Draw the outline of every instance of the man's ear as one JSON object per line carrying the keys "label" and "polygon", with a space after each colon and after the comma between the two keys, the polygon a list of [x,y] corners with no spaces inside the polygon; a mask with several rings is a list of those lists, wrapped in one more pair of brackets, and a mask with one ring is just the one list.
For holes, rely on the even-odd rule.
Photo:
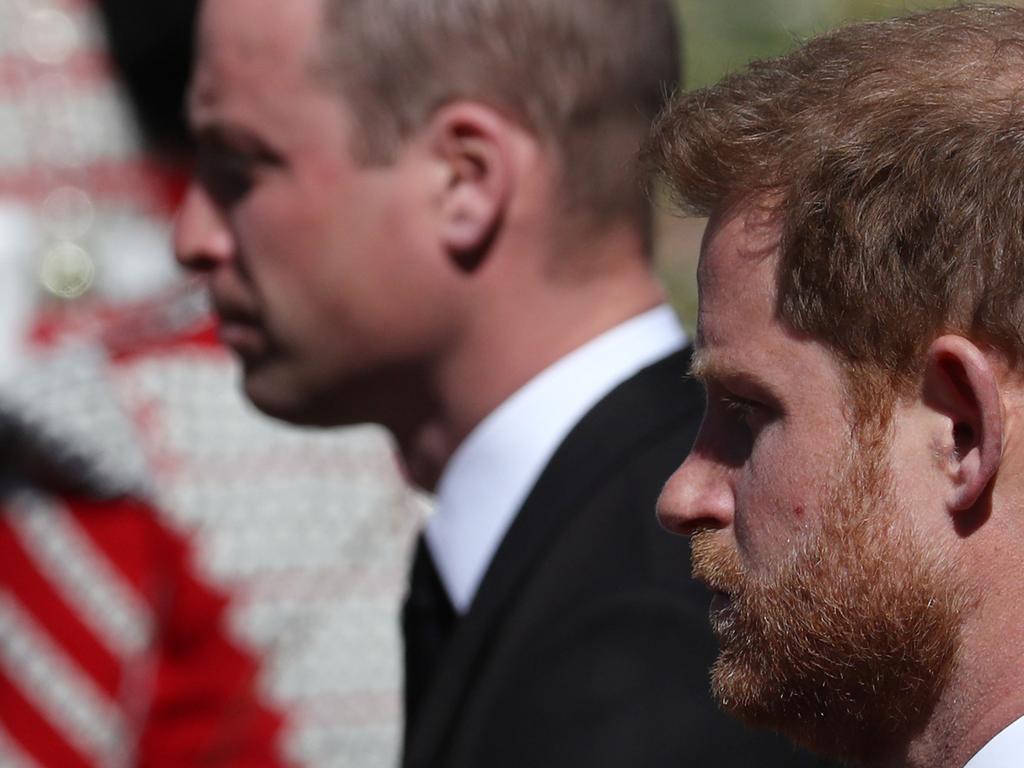
{"label": "man's ear", "polygon": [[952,512],[966,512],[974,509],[985,493],[1001,464],[1004,441],[1004,414],[997,373],[990,358],[972,342],[962,336],[946,335],[935,340],[929,347],[924,379],[925,402],[948,418],[948,431],[942,438],[942,456],[950,482],[947,506]]}
{"label": "man's ear", "polygon": [[439,109],[432,117],[429,126],[432,150],[442,169],[442,185],[438,205],[440,238],[445,249],[462,269],[470,272],[481,264],[503,220],[513,189],[515,177],[513,135],[515,129],[504,116],[487,106],[473,102],[455,102]]}

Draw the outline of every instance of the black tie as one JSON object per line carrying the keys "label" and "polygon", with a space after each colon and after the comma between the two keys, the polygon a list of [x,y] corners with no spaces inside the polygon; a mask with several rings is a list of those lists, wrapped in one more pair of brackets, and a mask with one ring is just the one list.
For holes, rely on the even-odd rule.
{"label": "black tie", "polygon": [[457,616],[438,574],[425,539],[421,534],[418,540],[411,572],[410,589],[404,605],[402,619],[405,647],[405,728],[407,740],[422,703],[423,697],[436,671],[445,647],[453,632]]}

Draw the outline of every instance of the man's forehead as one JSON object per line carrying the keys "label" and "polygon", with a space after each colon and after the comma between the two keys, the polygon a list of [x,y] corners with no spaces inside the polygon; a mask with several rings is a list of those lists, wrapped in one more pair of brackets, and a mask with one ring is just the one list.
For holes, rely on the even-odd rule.
{"label": "man's forehead", "polygon": [[200,8],[198,26],[199,41],[220,44],[229,40],[236,44],[277,47],[295,38],[307,36],[321,27],[323,18],[322,0],[229,0],[203,0]]}
{"label": "man's forehead", "polygon": [[702,244],[698,268],[699,309],[698,314],[698,343],[708,346],[743,338],[752,331],[768,327],[778,322],[776,302],[777,294],[778,228],[767,220],[759,210],[733,205],[728,208],[716,211],[709,221]]}
{"label": "man's forehead", "polygon": [[699,307],[696,340],[697,351],[692,368],[693,374],[705,381],[742,382],[764,389],[776,389],[783,381],[797,387],[800,381],[792,381],[792,360],[808,358],[809,346],[819,346],[797,336],[780,318],[777,303],[779,228],[764,206],[735,203],[716,211],[709,221],[703,242],[698,270]]}
{"label": "man's forehead", "polygon": [[737,270],[741,273],[764,266],[772,270],[777,263],[781,228],[773,212],[763,202],[756,200],[729,201],[715,209],[709,219],[702,241],[698,277],[708,281],[724,276],[727,280],[733,278]]}
{"label": "man's forehead", "polygon": [[288,83],[296,84],[311,75],[321,17],[319,0],[206,0],[201,8],[198,32],[197,62],[189,92],[189,106],[208,104],[223,97],[225,91],[250,88],[255,92],[270,93]]}

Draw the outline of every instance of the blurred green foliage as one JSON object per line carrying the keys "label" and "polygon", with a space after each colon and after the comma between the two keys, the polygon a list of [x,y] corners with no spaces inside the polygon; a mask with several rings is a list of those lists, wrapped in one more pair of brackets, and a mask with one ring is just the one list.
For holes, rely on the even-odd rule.
{"label": "blurred green foliage", "polygon": [[884,18],[954,3],[940,0],[755,0],[674,0],[683,27],[685,87],[692,88],[713,83],[727,72],[740,68],[753,59],[784,53],[802,40],[825,31],[847,21]]}

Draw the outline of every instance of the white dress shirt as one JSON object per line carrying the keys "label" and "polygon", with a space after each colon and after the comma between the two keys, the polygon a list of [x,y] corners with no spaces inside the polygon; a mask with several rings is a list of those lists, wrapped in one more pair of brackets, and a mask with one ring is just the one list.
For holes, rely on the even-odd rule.
{"label": "white dress shirt", "polygon": [[456,611],[465,614],[501,541],[525,499],[559,445],[583,416],[614,388],[641,370],[683,347],[688,340],[672,309],[664,304],[635,317],[589,341],[541,372],[482,420],[453,454],[438,483],[436,511],[426,526],[425,537],[443,583]]}
{"label": "white dress shirt", "polygon": [[1024,717],[1021,717],[1005,728],[991,740],[966,764],[963,768],[1019,768],[1024,765]]}

